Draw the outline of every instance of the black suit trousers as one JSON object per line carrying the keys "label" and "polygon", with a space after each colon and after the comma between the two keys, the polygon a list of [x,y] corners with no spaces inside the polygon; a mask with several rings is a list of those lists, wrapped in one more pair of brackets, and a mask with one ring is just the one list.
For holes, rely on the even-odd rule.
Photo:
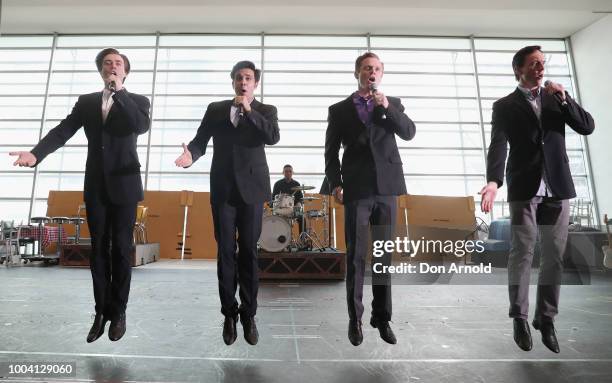
{"label": "black suit trousers", "polygon": [[130,258],[133,247],[133,229],[135,225],[137,202],[121,205],[111,204],[106,192],[102,188],[99,192],[92,195],[86,202],[87,220],[91,236],[92,250],[90,261],[90,267],[92,276],[95,302],[95,309],[97,313],[102,313],[111,318],[115,318],[126,310],[130,289],[132,264]]}
{"label": "black suit trousers", "polygon": [[[221,314],[234,317],[239,314],[251,317],[255,316],[257,308],[258,278],[257,244],[262,228],[263,203],[246,204],[241,201],[232,201],[212,204],[214,227],[218,250],[217,259],[217,267],[218,285],[221,304]],[[239,293],[241,303],[239,307],[235,296],[238,284],[240,288]]]}

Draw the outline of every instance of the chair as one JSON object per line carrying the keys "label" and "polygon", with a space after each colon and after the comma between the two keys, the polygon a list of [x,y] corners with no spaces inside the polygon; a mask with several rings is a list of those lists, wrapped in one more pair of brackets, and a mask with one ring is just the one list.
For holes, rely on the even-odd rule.
{"label": "chair", "polygon": [[582,226],[586,220],[586,226],[591,227],[594,222],[593,213],[593,205],[591,201],[580,199],[575,199],[570,202],[570,223],[571,223],[578,227]]}
{"label": "chair", "polygon": [[509,252],[511,243],[511,228],[510,219],[499,219],[491,222],[489,229],[489,234],[488,238],[484,242],[484,248],[486,252]]}
{"label": "chair", "polygon": [[134,227],[134,243],[138,243],[142,244],[147,243],[146,226],[147,215],[148,207],[142,205],[138,205],[137,209],[135,226]]}
{"label": "chair", "polygon": [[75,244],[79,244],[80,240],[80,228],[83,223],[84,225],[85,219],[81,217],[76,216],[78,217],[70,217],[69,222],[71,224],[75,225],[75,233],[74,242]]}
{"label": "chair", "polygon": [[485,263],[489,262],[494,267],[507,267],[508,256],[511,246],[511,223],[510,219],[498,219],[491,222],[488,229],[488,237],[483,244],[484,252],[479,256]]}
{"label": "chair", "polygon": [[9,267],[14,264],[18,264],[20,259],[19,248],[19,233],[20,229],[14,226],[14,221],[0,221],[0,248],[3,250],[0,254],[0,265],[5,263],[6,267]]}
{"label": "chair", "polygon": [[57,246],[57,255],[61,254],[61,250],[62,242],[65,238],[62,238],[63,229],[63,225],[69,223],[70,219],[67,217],[61,217],[57,216],[51,218],[51,222],[55,224],[57,224],[58,231]]}

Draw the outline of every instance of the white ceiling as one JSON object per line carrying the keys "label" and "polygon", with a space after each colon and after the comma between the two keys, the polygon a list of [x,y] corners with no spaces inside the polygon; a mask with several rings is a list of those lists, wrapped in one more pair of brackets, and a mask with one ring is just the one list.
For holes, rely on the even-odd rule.
{"label": "white ceiling", "polygon": [[168,32],[279,33],[397,34],[467,36],[567,37],[607,15],[593,11],[612,11],[612,0],[373,0],[249,0],[245,1],[217,0],[29,0],[0,0],[2,7],[0,33],[139,33]]}

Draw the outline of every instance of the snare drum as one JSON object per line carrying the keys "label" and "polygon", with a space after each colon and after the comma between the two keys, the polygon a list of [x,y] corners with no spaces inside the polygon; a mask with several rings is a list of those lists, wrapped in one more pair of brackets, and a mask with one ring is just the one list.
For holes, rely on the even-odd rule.
{"label": "snare drum", "polygon": [[307,217],[310,218],[320,218],[325,216],[325,211],[323,210],[310,210],[306,212]]}

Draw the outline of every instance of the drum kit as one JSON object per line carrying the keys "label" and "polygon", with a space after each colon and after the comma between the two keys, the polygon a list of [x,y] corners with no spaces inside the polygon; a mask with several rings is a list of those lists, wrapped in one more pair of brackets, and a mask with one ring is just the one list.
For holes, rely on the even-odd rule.
{"label": "drum kit", "polygon": [[[322,210],[310,208],[313,202],[322,198],[312,196],[303,196],[303,204],[294,202],[294,194],[300,191],[314,190],[314,186],[303,185],[291,188],[292,194],[277,194],[272,202],[272,208],[264,213],[261,233],[258,244],[261,250],[269,252],[297,251],[306,250],[316,250],[323,251],[329,244],[328,232],[329,221],[327,211],[327,198],[322,199]],[[301,232],[295,237],[292,229],[296,223],[302,223],[299,225]],[[321,224],[317,224],[319,219],[323,222],[322,238],[316,229]],[[324,243],[322,239],[327,239]]]}

